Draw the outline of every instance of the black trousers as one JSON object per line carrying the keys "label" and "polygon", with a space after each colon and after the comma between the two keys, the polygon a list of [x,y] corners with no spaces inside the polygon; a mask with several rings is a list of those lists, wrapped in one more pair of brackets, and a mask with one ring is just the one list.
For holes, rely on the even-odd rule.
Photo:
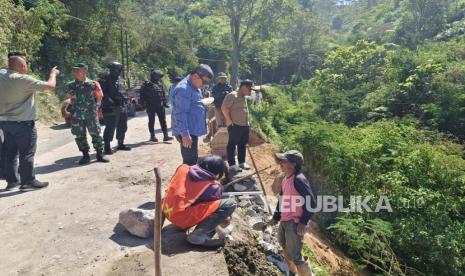
{"label": "black trousers", "polygon": [[186,164],[192,166],[196,164],[197,164],[198,158],[198,137],[196,136],[192,136],[191,134],[192,144],[191,148],[187,148],[183,146],[182,141],[182,137],[180,136],[175,137],[180,144],[181,149],[181,153],[183,160],[183,164]]}
{"label": "black trousers", "polygon": [[5,176],[5,163],[6,149],[3,145],[3,143],[5,139],[0,139],[0,179],[4,178]]}
{"label": "black trousers", "polygon": [[147,108],[148,120],[148,127],[151,137],[155,136],[155,128],[154,130],[155,122],[155,116],[157,116],[160,124],[161,129],[165,136],[168,135],[167,128],[166,118],[165,109],[163,106],[148,106]]}
{"label": "black trousers", "polygon": [[104,143],[108,144],[112,141],[115,134],[116,129],[116,138],[119,144],[124,144],[125,134],[128,128],[127,124],[128,118],[127,108],[118,108],[112,112],[103,112],[103,118],[105,126],[103,137]]}
{"label": "black trousers", "polygon": [[227,158],[229,166],[232,166],[236,164],[235,157],[235,152],[237,147],[237,157],[239,164],[245,163],[246,155],[246,146],[248,142],[249,138],[249,132],[250,126],[245,126],[233,125],[228,127],[229,140],[227,146]]}
{"label": "black trousers", "polygon": [[[4,122],[0,122],[0,128],[4,131],[5,141],[3,147],[5,147],[5,160],[4,167],[5,178],[8,183],[14,183],[21,182],[21,184],[30,184],[35,179],[34,168],[34,159],[37,147],[37,132],[34,121],[12,122]],[[18,154],[19,156],[19,167],[18,164]]]}

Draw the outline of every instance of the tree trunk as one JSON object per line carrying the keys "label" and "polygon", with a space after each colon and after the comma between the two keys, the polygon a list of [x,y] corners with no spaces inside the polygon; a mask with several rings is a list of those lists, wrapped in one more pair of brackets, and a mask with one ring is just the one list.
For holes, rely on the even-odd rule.
{"label": "tree trunk", "polygon": [[302,40],[300,44],[299,42],[298,55],[298,62],[296,74],[296,79],[294,80],[297,84],[302,78],[302,69],[304,60],[303,53],[303,49]]}
{"label": "tree trunk", "polygon": [[230,18],[231,33],[232,45],[232,54],[231,77],[231,84],[234,90],[235,89],[237,88],[239,74],[240,52],[241,48],[240,33],[241,21],[240,15],[237,15],[237,16]]}

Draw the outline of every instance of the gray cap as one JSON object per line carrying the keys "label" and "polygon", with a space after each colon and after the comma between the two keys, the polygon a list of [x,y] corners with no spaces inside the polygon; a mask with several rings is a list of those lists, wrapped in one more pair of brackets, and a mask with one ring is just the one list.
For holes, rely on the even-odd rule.
{"label": "gray cap", "polygon": [[300,152],[296,150],[290,150],[284,153],[280,153],[276,154],[277,159],[280,160],[287,160],[298,165],[303,165],[304,161],[303,155]]}
{"label": "gray cap", "polygon": [[218,72],[217,78],[227,78],[227,77],[226,73],[222,72],[220,72],[219,74]]}
{"label": "gray cap", "polygon": [[210,66],[205,64],[199,64],[201,65],[197,66],[193,72],[193,73],[198,75],[201,77],[207,76],[210,79],[212,79],[214,75],[214,74]]}

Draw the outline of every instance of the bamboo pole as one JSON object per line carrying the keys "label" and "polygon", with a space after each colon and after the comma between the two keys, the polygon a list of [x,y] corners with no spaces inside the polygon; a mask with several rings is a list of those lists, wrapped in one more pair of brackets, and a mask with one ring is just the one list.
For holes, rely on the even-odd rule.
{"label": "bamboo pole", "polygon": [[232,181],[228,183],[223,186],[223,190],[224,190],[230,186],[234,184],[242,181],[248,178],[249,178],[254,175],[267,169],[271,168],[271,166],[267,166],[269,167],[264,168],[259,171],[256,171],[247,175]]}
{"label": "bamboo pole", "polygon": [[161,267],[161,237],[162,217],[161,219],[162,211],[161,188],[161,178],[159,168],[155,166],[154,170],[156,181],[155,209],[154,235],[154,246],[155,268],[155,276],[162,276]]}
{"label": "bamboo pole", "polygon": [[257,174],[259,181],[262,190],[264,195],[265,195],[265,199],[264,202],[270,215],[272,215],[273,214],[266,198],[267,196],[265,188],[263,183],[259,172],[256,165],[255,160],[253,156],[249,146],[247,144],[247,149],[252,162],[254,168],[257,173]]}

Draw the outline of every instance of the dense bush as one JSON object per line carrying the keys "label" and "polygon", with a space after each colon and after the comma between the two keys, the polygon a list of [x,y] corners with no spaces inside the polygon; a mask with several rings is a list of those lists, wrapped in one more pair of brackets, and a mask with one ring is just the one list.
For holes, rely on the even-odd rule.
{"label": "dense bush", "polygon": [[[297,148],[304,152],[306,167],[315,182],[317,193],[321,195],[344,195],[344,207],[350,204],[350,196],[387,196],[394,212],[364,213],[336,213],[318,214],[317,219],[324,228],[329,227],[328,232],[351,256],[373,269],[386,274],[390,270],[393,275],[424,273],[428,275],[458,275],[465,270],[465,263],[462,258],[465,254],[465,161],[461,158],[462,146],[449,141],[447,137],[439,132],[417,127],[421,124],[412,117],[361,123],[354,127],[324,121],[315,114],[315,102],[301,102],[294,96],[301,93],[302,87],[288,91],[275,88],[270,92],[269,102],[262,106],[254,107],[254,119],[259,126],[266,126],[264,132],[278,138],[284,148]],[[374,200],[369,204],[373,209],[378,201]],[[255,117],[262,108],[268,110]],[[313,107],[304,109],[305,105]]]}

